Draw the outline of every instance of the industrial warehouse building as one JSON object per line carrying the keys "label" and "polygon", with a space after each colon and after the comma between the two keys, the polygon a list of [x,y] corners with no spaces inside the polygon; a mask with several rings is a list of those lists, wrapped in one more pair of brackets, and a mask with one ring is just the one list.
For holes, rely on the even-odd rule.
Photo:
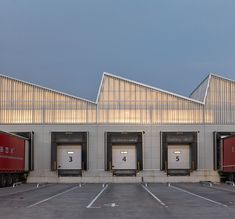
{"label": "industrial warehouse building", "polygon": [[235,82],[231,80],[212,74],[208,75],[189,97],[185,97],[107,73],[104,73],[101,82],[96,102],[69,95],[2,75],[0,77],[0,130],[18,134],[30,139],[30,152],[29,157],[30,165],[29,182],[169,182],[183,181],[194,182],[204,180],[219,181],[218,169],[220,162],[220,158],[217,146],[221,137],[235,132]]}

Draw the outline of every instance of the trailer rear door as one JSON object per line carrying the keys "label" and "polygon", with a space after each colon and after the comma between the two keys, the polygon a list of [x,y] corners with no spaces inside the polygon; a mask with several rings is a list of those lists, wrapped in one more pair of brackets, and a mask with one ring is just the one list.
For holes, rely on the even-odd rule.
{"label": "trailer rear door", "polygon": [[235,172],[235,137],[234,135],[223,139],[223,148],[222,146],[223,153],[222,162],[223,166],[222,170],[225,172],[231,172],[231,173]]}

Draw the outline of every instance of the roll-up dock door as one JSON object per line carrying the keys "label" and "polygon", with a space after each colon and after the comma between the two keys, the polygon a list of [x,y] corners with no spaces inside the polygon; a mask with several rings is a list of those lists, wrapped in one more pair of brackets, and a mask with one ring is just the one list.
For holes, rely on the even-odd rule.
{"label": "roll-up dock door", "polygon": [[143,170],[143,159],[142,136],[142,132],[105,132],[105,154],[106,152],[105,161],[105,167],[106,171],[112,171],[113,175],[117,176],[126,175],[136,175],[137,172]]}
{"label": "roll-up dock door", "polygon": [[112,146],[112,156],[113,160],[112,167],[113,170],[125,170],[123,169],[130,170],[135,170],[137,169],[136,158],[136,146],[134,145],[116,145]]}
{"label": "roll-up dock door", "polygon": [[51,132],[51,171],[57,171],[59,176],[81,176],[83,170],[88,170],[88,132]]}
{"label": "roll-up dock door", "polygon": [[166,171],[167,175],[182,175],[182,176],[186,175],[190,175],[190,172],[197,170],[197,163],[198,157],[197,153],[198,149],[197,150],[198,144],[197,140],[198,136],[198,132],[161,132],[161,169],[162,171]]}
{"label": "roll-up dock door", "polygon": [[190,146],[188,145],[168,145],[168,170],[180,169],[184,169],[189,170],[190,168]]}
{"label": "roll-up dock door", "polygon": [[57,167],[59,175],[63,175],[63,172],[66,172],[67,175],[79,175],[79,171],[83,170],[82,169],[82,158],[81,153],[82,155],[81,149],[81,145],[59,145],[57,148]]}

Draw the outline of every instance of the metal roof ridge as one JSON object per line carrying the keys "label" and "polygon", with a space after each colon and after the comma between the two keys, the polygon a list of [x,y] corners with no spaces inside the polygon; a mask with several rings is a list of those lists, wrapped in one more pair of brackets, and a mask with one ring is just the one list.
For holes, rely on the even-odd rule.
{"label": "metal roof ridge", "polygon": [[103,73],[100,83],[97,95],[96,100],[96,104],[98,104],[99,98],[101,91],[104,79],[104,77],[106,73],[107,72],[103,72]]}
{"label": "metal roof ridge", "polygon": [[208,96],[208,92],[210,85],[212,74],[209,74],[208,77],[208,81],[207,85],[206,90],[203,101],[205,105],[207,97]]}
{"label": "metal roof ridge", "polygon": [[198,86],[193,90],[189,96],[192,96],[195,91],[207,80],[208,80],[207,83],[207,85],[206,90],[204,94],[203,103],[205,104],[208,93],[208,92],[210,85],[211,78],[212,74],[210,74],[212,73],[208,74]]}
{"label": "metal roof ridge", "polygon": [[210,75],[215,77],[223,79],[231,82],[235,83],[235,80],[231,79],[228,78],[215,73],[210,73]]}

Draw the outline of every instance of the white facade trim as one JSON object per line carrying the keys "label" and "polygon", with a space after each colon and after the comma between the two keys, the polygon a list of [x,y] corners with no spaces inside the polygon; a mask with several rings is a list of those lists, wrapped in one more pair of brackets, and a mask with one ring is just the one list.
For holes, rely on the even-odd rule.
{"label": "white facade trim", "polygon": [[206,91],[204,96],[203,103],[205,104],[206,103],[206,99],[208,95],[208,92],[210,85],[212,74],[210,74],[208,80]]}
{"label": "white facade trim", "polygon": [[[208,81],[207,80],[207,84],[209,80],[208,78],[210,77],[210,74],[206,76],[201,82],[202,83],[199,83],[197,87],[193,90],[189,96],[191,99],[192,96],[200,87],[207,79]],[[194,99],[193,97],[192,99]],[[205,97],[205,94],[204,95]]]}
{"label": "white facade trim", "polygon": [[98,92],[96,100],[96,104],[98,104],[99,99],[102,87],[104,79],[105,73],[103,73],[102,78],[100,83]]}
{"label": "white facade trim", "polygon": [[226,80],[230,82],[235,83],[235,80],[229,79],[225,77],[219,75],[215,73],[211,73],[210,75],[221,79]]}

